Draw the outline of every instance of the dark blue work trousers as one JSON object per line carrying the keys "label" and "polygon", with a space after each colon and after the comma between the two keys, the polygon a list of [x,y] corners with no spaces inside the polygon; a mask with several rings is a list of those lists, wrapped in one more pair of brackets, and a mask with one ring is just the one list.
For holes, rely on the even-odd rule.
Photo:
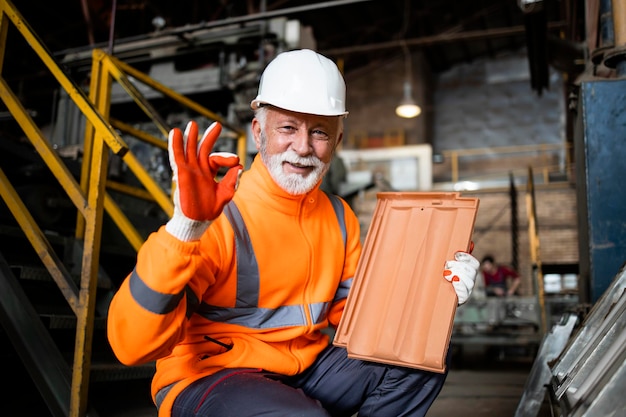
{"label": "dark blue work trousers", "polygon": [[442,388],[447,374],[434,373],[411,368],[393,366],[348,358],[345,348],[329,346],[319,356],[313,365],[301,374],[290,377],[253,369],[227,369],[197,381],[185,389],[175,400],[172,412],[172,417],[206,417],[211,416],[230,417],[268,416],[277,417],[306,417],[351,416],[358,412],[358,417],[383,417],[424,416]]}

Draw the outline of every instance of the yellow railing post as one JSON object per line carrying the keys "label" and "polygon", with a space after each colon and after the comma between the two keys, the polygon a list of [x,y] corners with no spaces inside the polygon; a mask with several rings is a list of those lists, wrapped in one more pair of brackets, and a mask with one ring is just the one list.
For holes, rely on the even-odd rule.
{"label": "yellow railing post", "polygon": [[457,151],[452,151],[451,154],[451,178],[452,182],[458,182],[459,178],[459,156]]}
{"label": "yellow railing post", "polygon": [[540,321],[541,327],[540,331],[542,336],[546,334],[547,324],[544,291],[544,283],[540,250],[540,241],[538,232],[539,228],[537,222],[537,217],[535,199],[535,193],[532,167],[528,167],[528,173],[526,203],[527,207],[529,236],[530,252],[531,259],[536,269],[536,278],[538,303],[540,308]]}
{"label": "yellow railing post", "polygon": [[[79,304],[81,308],[77,317],[77,321],[72,378],[72,391],[70,408],[72,416],[85,416],[87,409],[88,388],[91,369],[91,357],[86,353],[91,351],[93,336],[93,323],[95,316],[95,307],[101,239],[109,149],[101,132],[93,128],[91,124],[87,123],[84,139],[85,151],[83,158],[81,181],[81,188],[87,196],[87,207],[81,232],[83,240],[82,272],[80,281]],[[101,62],[95,57],[89,96],[91,102],[106,121],[109,115],[111,79],[105,71],[101,71]]]}

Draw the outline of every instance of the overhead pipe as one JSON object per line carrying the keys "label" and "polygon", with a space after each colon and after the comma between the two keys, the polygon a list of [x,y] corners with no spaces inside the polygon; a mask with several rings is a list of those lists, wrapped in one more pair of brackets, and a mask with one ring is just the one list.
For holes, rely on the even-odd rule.
{"label": "overhead pipe", "polygon": [[111,19],[109,31],[108,52],[109,55],[113,55],[114,43],[115,26],[117,7],[117,0],[113,0],[112,5],[111,15]]}
{"label": "overhead pipe", "polygon": [[[240,24],[277,17],[286,16],[309,11],[358,3],[368,2],[374,0],[335,0],[333,1],[319,2],[309,5],[298,6],[253,14],[197,24],[193,25],[189,25],[179,28],[163,30],[161,36],[170,35],[181,36],[188,33],[196,31],[223,27],[236,24]],[[99,49],[104,49],[105,45],[100,43],[87,48],[83,47],[73,48],[55,52],[55,55],[65,55],[69,53],[74,53],[86,50],[91,50],[93,46]],[[154,35],[149,34],[134,36],[117,40],[118,44],[154,39]],[[117,5],[113,5],[113,13]]]}
{"label": "overhead pipe", "polygon": [[81,4],[84,17],[87,28],[87,35],[89,40],[89,44],[92,45],[95,43],[94,31],[93,30],[93,25],[90,14],[89,7],[87,0],[81,0]]}
{"label": "overhead pipe", "polygon": [[612,49],[606,53],[605,64],[607,67],[615,69],[618,76],[622,76],[626,75],[626,0],[611,0],[613,31],[614,40]]}

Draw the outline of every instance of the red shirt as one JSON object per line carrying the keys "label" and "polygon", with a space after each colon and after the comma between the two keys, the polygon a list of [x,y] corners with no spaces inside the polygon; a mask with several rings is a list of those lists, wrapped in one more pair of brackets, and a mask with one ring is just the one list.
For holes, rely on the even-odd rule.
{"label": "red shirt", "polygon": [[519,274],[513,269],[503,265],[495,267],[495,271],[491,272],[483,271],[484,278],[485,282],[485,286],[505,286],[507,278],[519,279]]}

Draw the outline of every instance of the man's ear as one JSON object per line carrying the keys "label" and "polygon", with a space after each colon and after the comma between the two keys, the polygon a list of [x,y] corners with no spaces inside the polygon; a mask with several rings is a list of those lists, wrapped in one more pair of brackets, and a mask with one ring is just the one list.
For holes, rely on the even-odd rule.
{"label": "man's ear", "polygon": [[251,129],[256,148],[258,151],[260,148],[260,143],[261,125],[258,120],[255,117],[252,121]]}
{"label": "man's ear", "polygon": [[339,146],[343,138],[343,133],[344,132],[340,133],[338,138],[335,144],[334,150],[338,150],[337,149]]}

